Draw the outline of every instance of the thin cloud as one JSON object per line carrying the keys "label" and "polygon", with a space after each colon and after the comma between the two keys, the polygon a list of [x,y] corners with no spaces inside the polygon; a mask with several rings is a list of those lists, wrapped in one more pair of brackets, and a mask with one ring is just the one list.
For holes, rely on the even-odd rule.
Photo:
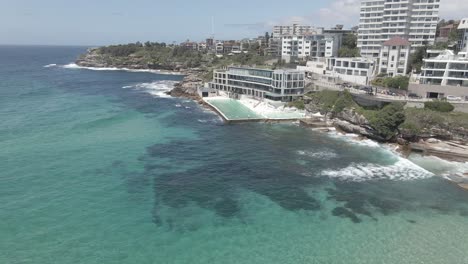
{"label": "thin cloud", "polygon": [[[276,20],[266,22],[262,24],[272,27],[274,25],[282,24],[301,23],[321,27],[329,27],[338,24],[343,24],[346,28],[350,28],[359,24],[360,0],[336,0],[330,1],[327,6],[314,11],[307,15],[281,18]],[[468,17],[468,5],[466,0],[441,0],[440,5],[440,19],[454,19],[456,20]]]}

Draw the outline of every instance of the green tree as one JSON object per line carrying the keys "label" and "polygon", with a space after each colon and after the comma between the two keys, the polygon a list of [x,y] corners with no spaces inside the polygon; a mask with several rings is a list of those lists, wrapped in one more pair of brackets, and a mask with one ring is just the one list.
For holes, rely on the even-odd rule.
{"label": "green tree", "polygon": [[423,47],[418,47],[416,51],[411,55],[410,60],[410,67],[409,71],[414,71],[418,73],[421,72],[421,68],[423,63],[423,59],[426,57],[427,51],[427,46],[421,46]]}
{"label": "green tree", "polygon": [[341,57],[359,57],[360,53],[358,48],[353,48],[351,49],[347,47],[341,47],[338,52],[340,58]]}
{"label": "green tree", "polygon": [[340,95],[336,101],[333,107],[333,111],[332,112],[336,114],[342,112],[345,108],[352,107],[356,105],[351,94],[348,90],[344,90]]}
{"label": "green tree", "polygon": [[407,76],[396,76],[394,77],[379,77],[373,80],[372,83],[373,85],[378,86],[389,88],[399,89],[403,90],[407,90],[409,85],[409,77]]}
{"label": "green tree", "polygon": [[342,45],[338,53],[340,57],[357,57],[360,55],[359,50],[357,47],[357,36],[354,34],[345,34],[343,37]]}
{"label": "green tree", "polygon": [[458,33],[456,29],[454,29],[449,33],[448,40],[451,42],[457,41],[459,37]]}
{"label": "green tree", "polygon": [[345,48],[353,49],[357,47],[357,36],[355,34],[349,33],[351,34],[346,34],[343,36],[342,47],[347,47]]}

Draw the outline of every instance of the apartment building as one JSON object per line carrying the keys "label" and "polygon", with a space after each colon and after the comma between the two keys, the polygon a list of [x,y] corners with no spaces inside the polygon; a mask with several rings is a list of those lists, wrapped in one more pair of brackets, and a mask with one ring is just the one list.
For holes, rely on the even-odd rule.
{"label": "apartment building", "polygon": [[374,60],[370,58],[332,58],[328,65],[332,65],[331,76],[336,77],[343,81],[363,85],[369,85],[374,73],[376,64]]}
{"label": "apartment building", "polygon": [[304,95],[305,75],[303,71],[293,70],[270,70],[250,68],[234,67],[230,67],[226,70],[215,70],[213,76],[213,81],[208,84],[209,88],[228,93],[230,96],[237,95],[246,95],[259,98],[264,98],[277,101],[282,101],[286,102],[291,101]]}
{"label": "apartment building", "polygon": [[444,98],[448,96],[455,96],[465,100],[468,100],[468,58],[466,52],[460,52],[456,56],[452,50],[446,50],[436,57],[429,58],[425,59],[420,78],[419,83],[417,84],[410,83],[409,92],[417,94],[425,98]]}
{"label": "apartment building", "polygon": [[401,75],[406,75],[407,72],[410,53],[410,48],[411,44],[407,40],[400,37],[394,37],[389,40],[383,43],[380,53],[379,66],[379,74],[385,74],[391,77]]}
{"label": "apartment building", "polygon": [[420,78],[420,83],[422,84],[459,86],[466,87],[468,96],[468,58],[466,57],[466,53],[460,53],[463,55],[455,55],[451,50],[446,50],[440,55],[434,58],[424,59],[424,64],[422,68],[422,72]]}
{"label": "apartment building", "polygon": [[358,34],[358,47],[361,51],[361,55],[367,57],[378,57],[382,43],[395,36],[403,37],[409,41],[413,50],[420,46],[427,44],[432,45],[435,41],[438,20],[439,18],[439,4],[440,0],[361,0],[360,20]]}
{"label": "apartment building", "polygon": [[316,35],[295,35],[283,36],[281,39],[281,55],[282,59],[288,62],[298,59],[303,60],[301,59],[316,57],[335,57],[338,55],[339,45],[341,42],[342,35],[326,34],[318,34]]}
{"label": "apartment building", "polygon": [[468,46],[468,18],[465,18],[461,20],[459,25],[458,26],[458,50],[461,51],[466,50]]}
{"label": "apartment building", "polygon": [[369,85],[376,70],[376,63],[374,59],[370,58],[313,58],[307,62],[306,66],[297,66],[297,69],[305,72],[308,77],[314,78],[321,77],[319,78],[332,79],[341,82],[348,82],[360,85]]}
{"label": "apartment building", "polygon": [[307,25],[294,24],[290,25],[278,25],[273,27],[273,37],[276,38],[280,38],[284,36],[293,35],[303,35],[322,34],[323,32],[323,28],[317,28]]}

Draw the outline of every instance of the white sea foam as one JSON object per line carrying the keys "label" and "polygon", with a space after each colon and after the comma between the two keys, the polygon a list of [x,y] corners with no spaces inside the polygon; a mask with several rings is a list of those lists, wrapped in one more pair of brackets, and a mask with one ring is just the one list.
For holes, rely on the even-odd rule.
{"label": "white sea foam", "polygon": [[44,68],[48,68],[57,66],[57,64],[50,64],[43,66]]}
{"label": "white sea foam", "polygon": [[[252,98],[248,96],[242,96],[239,102],[251,110],[259,115],[272,119],[303,118],[305,117],[305,111],[294,108],[285,107],[284,104],[279,103],[267,100],[260,101],[256,99]],[[222,96],[221,96],[220,99],[227,98]]]}
{"label": "white sea foam", "polygon": [[171,98],[171,96],[165,93],[173,89],[175,83],[178,83],[175,81],[161,80],[163,81],[156,81],[149,83],[141,83],[133,85],[127,86],[122,87],[122,88],[127,89],[133,89],[142,91],[150,94],[156,97],[167,98]]}
{"label": "white sea foam", "polygon": [[301,156],[305,156],[310,157],[315,159],[326,160],[330,160],[337,157],[338,156],[335,152],[328,150],[316,152],[300,150],[296,152]]}
{"label": "white sea foam", "polygon": [[410,160],[416,164],[420,166],[425,168],[430,171],[447,179],[451,180],[456,177],[466,178],[466,173],[468,173],[468,162],[462,163],[464,162],[457,162],[444,160],[437,157],[431,156],[423,156],[418,154],[414,154],[410,156]]}
{"label": "white sea foam", "polygon": [[396,163],[389,165],[382,165],[371,163],[352,163],[347,167],[337,170],[325,170],[321,172],[321,175],[346,181],[354,181],[359,182],[371,180],[387,179],[390,180],[402,180],[404,181],[428,178],[434,176],[434,174],[409,160],[402,157],[393,149],[389,145],[384,145],[369,139],[365,139],[355,134],[344,134],[333,131],[328,133],[329,136],[336,139],[342,140],[350,144],[357,145],[369,148],[369,151],[381,151],[386,152],[391,159],[396,159]]}
{"label": "white sea foam", "polygon": [[198,119],[196,120],[200,123],[206,124],[204,123],[214,123],[216,124],[221,123],[223,122],[222,118],[221,118],[218,116],[214,116],[213,118],[205,119]]}
{"label": "white sea foam", "polygon": [[378,148],[383,147],[382,145],[375,141],[368,139],[364,139],[358,135],[356,134],[348,133],[350,134],[343,134],[336,131],[336,129],[333,129],[332,131],[328,133],[330,137],[346,141],[347,142],[355,145],[368,146],[366,147]]}
{"label": "white sea foam", "polygon": [[61,67],[68,69],[82,69],[98,71],[117,71],[138,72],[144,72],[161,74],[172,75],[181,75],[180,73],[174,72],[156,70],[144,69],[132,69],[126,68],[106,67],[86,67],[80,66],[74,63],[69,63],[71,64],[62,65]]}
{"label": "white sea foam", "polygon": [[353,163],[345,168],[337,170],[323,170],[320,175],[347,181],[361,182],[371,180],[378,180],[385,179],[399,181],[407,181],[428,178],[434,176],[434,174],[420,167],[408,160],[400,157],[397,162],[392,165],[382,165],[367,163]]}

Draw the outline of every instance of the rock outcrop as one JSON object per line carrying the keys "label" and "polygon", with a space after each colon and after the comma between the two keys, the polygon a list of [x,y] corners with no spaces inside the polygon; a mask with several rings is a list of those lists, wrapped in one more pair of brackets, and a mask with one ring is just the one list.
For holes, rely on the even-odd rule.
{"label": "rock outcrop", "polygon": [[468,130],[462,128],[449,128],[431,127],[431,128],[423,130],[417,133],[407,129],[401,129],[401,137],[409,141],[416,142],[422,139],[423,140],[431,138],[435,138],[441,140],[453,140],[467,142],[468,140]]}
{"label": "rock outcrop", "polygon": [[170,95],[176,97],[182,97],[191,99],[196,101],[200,103],[202,102],[201,97],[199,96],[197,88],[203,85],[203,80],[196,75],[192,74],[187,76],[186,76],[182,81],[176,84],[172,90],[167,93]]}
{"label": "rock outcrop", "polygon": [[332,125],[338,129],[347,133],[351,133],[358,134],[365,137],[375,140],[380,141],[387,141],[379,135],[370,125],[369,121],[362,115],[358,113],[352,108],[345,108],[341,113],[335,114],[333,119],[331,121]]}

